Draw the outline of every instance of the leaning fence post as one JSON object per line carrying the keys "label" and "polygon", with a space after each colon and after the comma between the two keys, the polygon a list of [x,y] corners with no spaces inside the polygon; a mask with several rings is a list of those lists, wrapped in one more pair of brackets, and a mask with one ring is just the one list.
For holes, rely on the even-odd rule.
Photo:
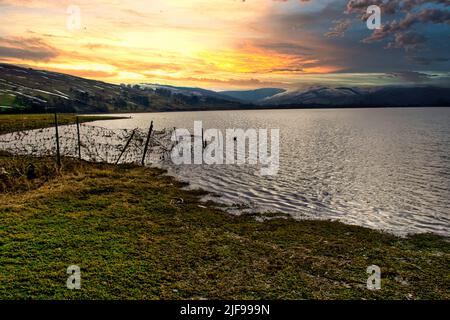
{"label": "leaning fence post", "polygon": [[204,150],[206,147],[205,133],[204,132],[202,127],[202,146]]}
{"label": "leaning fence post", "polygon": [[77,129],[78,145],[78,155],[80,161],[81,159],[81,144],[80,131],[80,127],[79,118],[77,115],[76,120]]}
{"label": "leaning fence post", "polygon": [[153,129],[153,121],[151,121],[151,123],[148,134],[145,145],[144,150],[144,151],[141,164],[142,164],[143,167],[145,164],[145,159],[148,148],[149,143],[151,134]]}
{"label": "leaning fence post", "polygon": [[132,133],[126,144],[123,149],[117,160],[115,164],[117,165],[119,162],[122,156],[128,147],[128,146],[130,143],[134,135],[135,135],[136,130],[135,128],[132,132]]}
{"label": "leaning fence post", "polygon": [[56,138],[57,156],[57,163],[58,167],[61,167],[61,163],[60,148],[59,138],[58,127],[58,123],[57,114],[56,112],[54,113],[55,125]]}

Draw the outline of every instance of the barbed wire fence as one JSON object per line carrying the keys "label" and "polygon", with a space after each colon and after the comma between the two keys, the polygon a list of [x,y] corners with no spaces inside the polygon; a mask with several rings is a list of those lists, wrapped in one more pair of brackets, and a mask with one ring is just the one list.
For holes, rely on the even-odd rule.
{"label": "barbed wire fence", "polygon": [[9,133],[0,136],[0,151],[4,151],[14,155],[39,157],[54,156],[59,167],[62,157],[76,158],[85,161],[99,163],[122,164],[126,163],[144,165],[159,163],[169,159],[175,143],[170,140],[175,129],[153,130],[153,121],[148,132],[141,129],[109,129],[89,124],[81,124],[77,121],[75,125],[68,125],[58,126],[55,116],[55,127]]}

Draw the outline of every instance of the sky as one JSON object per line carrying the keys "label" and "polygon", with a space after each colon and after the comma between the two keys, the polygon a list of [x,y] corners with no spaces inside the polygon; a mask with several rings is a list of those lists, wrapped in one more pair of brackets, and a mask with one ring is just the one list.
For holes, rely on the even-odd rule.
{"label": "sky", "polygon": [[[338,86],[429,85],[450,86],[450,1],[446,0],[137,0],[130,1],[113,0],[0,0],[0,62],[9,63],[70,74],[113,83],[154,83],[208,88],[218,90],[276,87],[289,89],[321,85]],[[367,7],[374,4],[381,8],[381,29],[371,30],[366,25]]]}

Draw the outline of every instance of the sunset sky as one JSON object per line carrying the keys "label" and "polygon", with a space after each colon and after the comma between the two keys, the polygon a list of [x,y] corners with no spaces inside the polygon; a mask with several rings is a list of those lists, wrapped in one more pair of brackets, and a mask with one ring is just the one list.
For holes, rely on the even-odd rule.
{"label": "sunset sky", "polygon": [[[51,70],[114,83],[154,83],[204,87],[218,90],[269,87],[292,88],[319,84],[334,85],[436,84],[450,86],[450,9],[448,0],[250,0],[75,0],[65,1],[0,0],[0,62],[10,63]],[[382,6],[382,29],[373,31],[368,29],[362,16],[370,3]],[[68,28],[68,20],[73,18],[73,6],[80,8],[81,29]]]}

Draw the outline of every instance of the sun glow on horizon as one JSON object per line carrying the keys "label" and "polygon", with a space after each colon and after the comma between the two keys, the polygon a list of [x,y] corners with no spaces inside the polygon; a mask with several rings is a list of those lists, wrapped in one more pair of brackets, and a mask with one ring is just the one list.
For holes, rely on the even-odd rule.
{"label": "sun glow on horizon", "polygon": [[[160,83],[225,89],[230,88],[240,89],[272,86],[290,87],[321,75],[353,72],[366,65],[378,60],[360,58],[352,59],[348,52],[353,48],[361,50],[360,41],[341,45],[338,41],[326,39],[324,35],[326,28],[321,27],[316,17],[324,12],[334,12],[327,8],[334,1],[217,0],[154,0],[150,1],[136,0],[131,3],[123,0],[77,0],[75,4],[68,0],[56,2],[48,0],[29,1],[23,0],[1,0],[0,4],[2,23],[0,27],[0,62],[10,63],[51,70],[113,83]],[[70,17],[66,8],[74,4],[80,8],[80,30],[69,30],[66,23]],[[364,54],[372,54],[365,49]]]}
{"label": "sun glow on horizon", "polygon": [[[66,9],[70,2],[32,1],[1,1],[8,12],[7,19],[16,23],[7,23],[1,27],[1,41],[12,47],[19,42],[24,42],[30,51],[42,51],[42,57],[24,56],[1,58],[5,62],[43,68],[110,82],[199,82],[202,86],[227,87],[252,87],[260,82],[254,81],[264,75],[281,73],[289,83],[289,78],[304,72],[301,65],[304,59],[296,54],[279,53],[252,45],[255,40],[270,42],[264,22],[278,4],[274,1],[260,0],[247,2],[224,0],[214,2],[203,0],[184,0],[154,1],[150,4],[141,0],[129,4],[124,1],[93,1],[82,0],[77,2],[81,13],[81,29],[70,31],[66,27],[68,17]],[[45,12],[52,14],[52,19],[46,19]]]}

